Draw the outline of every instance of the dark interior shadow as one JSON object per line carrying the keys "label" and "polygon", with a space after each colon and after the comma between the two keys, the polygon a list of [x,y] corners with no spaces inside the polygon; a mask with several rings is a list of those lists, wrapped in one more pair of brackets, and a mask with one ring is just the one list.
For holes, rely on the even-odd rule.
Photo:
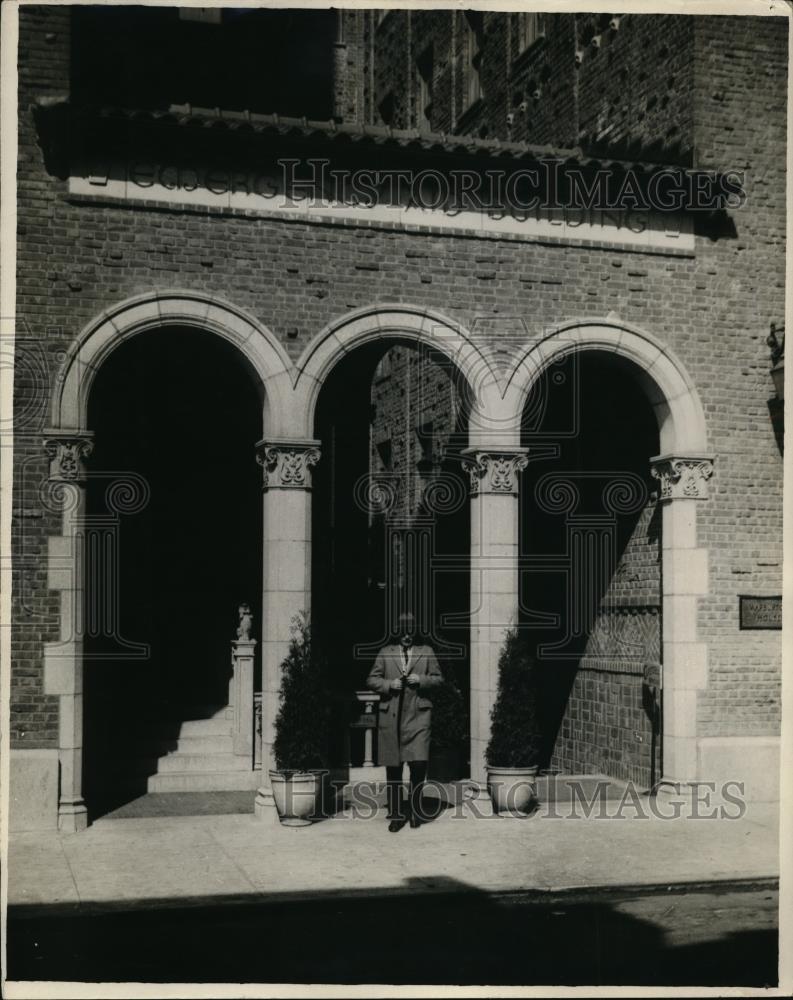
{"label": "dark interior shadow", "polygon": [[[605,772],[615,777],[628,777],[629,756],[639,758],[632,744],[635,730],[650,747],[641,764],[648,787],[657,768],[656,717],[634,711],[629,722],[620,715],[627,687],[636,687],[636,703],[641,706],[643,656],[636,652],[636,663],[625,664],[618,634],[605,634],[594,648],[589,644],[604,599],[626,614],[645,615],[660,637],[660,511],[650,496],[657,485],[650,476],[650,457],[658,453],[658,429],[654,414],[630,364],[599,352],[583,352],[551,366],[530,394],[524,414],[523,440],[529,447],[530,462],[521,487],[521,554],[528,560],[521,581],[521,621],[528,643],[537,656],[542,738],[541,766],[547,768],[564,759],[569,773]],[[637,493],[625,504],[618,495],[621,482]],[[578,676],[585,651],[591,671],[583,681]],[[531,461],[532,450],[539,456],[550,443],[556,455]],[[558,615],[558,626],[544,624],[540,616]],[[617,710],[610,724],[605,721],[609,705]],[[574,688],[582,696],[572,705]],[[581,554],[576,565],[571,561],[576,550]]]}
{"label": "dark interior shadow", "polygon": [[[111,11],[96,5],[75,9],[71,34],[71,98],[76,105],[115,107],[138,109],[167,109],[172,105],[259,111],[327,121],[333,115],[332,103],[336,23],[333,11],[229,9],[218,15],[219,24],[184,20],[175,8],[130,6]],[[138,55],[144,48],[147,53],[148,72],[140,73]]]}
{"label": "dark interior shadow", "polygon": [[[430,643],[463,696],[458,728],[441,736],[444,714],[439,709],[432,724],[439,743],[460,748],[463,769],[467,763],[468,634],[470,518],[467,485],[458,455],[467,425],[467,396],[452,363],[432,352],[396,338],[358,347],[337,364],[324,383],[316,409],[315,436],[322,441],[323,458],[313,471],[312,536],[312,621],[333,666],[330,677],[333,705],[330,760],[332,767],[363,764],[362,706],[355,703],[354,691],[363,689],[379,648],[395,639],[390,630],[393,609],[405,601],[419,617],[420,641]],[[404,385],[410,385],[410,408]]]}
{"label": "dark interior shadow", "polygon": [[[244,599],[255,609],[261,608],[262,576],[261,472],[253,448],[262,433],[262,392],[238,352],[219,337],[195,329],[165,328],[139,334],[116,349],[99,369],[89,397],[88,423],[95,435],[95,448],[88,462],[85,562],[86,589],[83,770],[85,798],[92,818],[144,794],[161,758],[177,749],[183,722],[209,718],[228,704],[231,641],[238,621],[237,607]],[[192,753],[222,752],[231,732],[216,739],[208,732]],[[254,636],[261,624],[254,609]]]}

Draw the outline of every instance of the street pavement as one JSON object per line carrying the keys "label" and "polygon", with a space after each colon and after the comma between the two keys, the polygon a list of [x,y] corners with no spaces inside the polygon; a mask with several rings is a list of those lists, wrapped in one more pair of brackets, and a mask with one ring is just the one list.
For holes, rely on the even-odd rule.
{"label": "street pavement", "polygon": [[[459,802],[419,828],[389,834],[382,811],[370,817],[348,811],[305,828],[288,828],[247,814],[101,820],[79,834],[19,833],[12,835],[9,854],[9,978],[191,982],[556,983],[764,985],[776,982],[776,899],[778,810],[771,804],[747,804],[743,816],[729,802],[707,808],[687,802],[676,820],[654,814],[646,801],[624,807],[612,799],[587,815],[565,803],[547,803],[527,818],[492,816],[485,802]],[[673,815],[672,798],[660,796],[654,812]]]}

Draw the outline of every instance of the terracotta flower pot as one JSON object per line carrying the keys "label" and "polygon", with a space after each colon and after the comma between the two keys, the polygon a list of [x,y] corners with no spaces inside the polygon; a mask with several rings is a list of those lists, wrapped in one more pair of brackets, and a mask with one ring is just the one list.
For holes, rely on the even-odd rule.
{"label": "terracotta flower pot", "polygon": [[283,772],[270,769],[269,774],[275,803],[282,825],[291,826],[306,826],[311,824],[311,817],[316,811],[318,797],[321,789],[322,774],[318,772]]}
{"label": "terracotta flower pot", "polygon": [[536,781],[539,768],[534,766],[523,768],[511,768],[487,767],[488,789],[495,812],[500,814],[523,815],[529,813],[537,800]]}

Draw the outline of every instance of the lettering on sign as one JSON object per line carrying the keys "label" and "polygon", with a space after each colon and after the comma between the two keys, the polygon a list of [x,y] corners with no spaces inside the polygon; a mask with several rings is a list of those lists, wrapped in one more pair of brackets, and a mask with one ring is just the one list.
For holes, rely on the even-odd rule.
{"label": "lettering on sign", "polygon": [[782,596],[757,596],[739,595],[740,629],[745,630],[761,629],[782,630]]}
{"label": "lettering on sign", "polygon": [[320,223],[472,231],[484,238],[510,237],[528,240],[580,241],[631,246],[640,252],[694,251],[693,221],[678,211],[650,211],[637,208],[606,208],[542,205],[538,199],[505,198],[509,185],[505,182],[502,190],[493,180],[483,203],[472,204],[466,188],[437,173],[440,193],[418,182],[422,172],[414,176],[408,171],[393,171],[382,176],[371,171],[344,172],[327,170],[325,161],[306,161],[315,169],[307,179],[296,171],[297,160],[283,159],[254,170],[146,161],[77,164],[69,180],[69,193],[83,197],[120,199],[125,201],[208,207],[274,217],[285,216]]}

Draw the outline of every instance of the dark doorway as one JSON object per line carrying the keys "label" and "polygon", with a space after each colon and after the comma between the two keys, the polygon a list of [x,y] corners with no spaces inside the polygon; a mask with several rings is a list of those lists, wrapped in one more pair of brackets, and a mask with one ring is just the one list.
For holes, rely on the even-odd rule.
{"label": "dark doorway", "polygon": [[468,492],[459,455],[467,440],[468,395],[448,359],[410,344],[393,341],[359,348],[342,360],[326,380],[318,402],[315,435],[322,443],[322,458],[313,476],[313,621],[332,662],[337,706],[334,760],[345,765],[357,752],[346,743],[348,728],[356,713],[355,691],[363,688],[379,647],[394,639],[391,630],[401,609],[414,613],[423,641],[433,646],[449,684],[433,708],[433,748],[453,743],[454,770],[467,770],[469,664],[468,660],[470,587],[469,564],[470,534]]}
{"label": "dark doorway", "polygon": [[660,743],[658,703],[645,684],[648,668],[661,662],[661,512],[654,498],[655,483],[650,476],[650,458],[659,452],[657,421],[630,362],[595,351],[570,355],[551,366],[533,390],[524,413],[524,440],[531,452],[522,487],[521,552],[526,562],[522,578],[522,624],[540,665],[545,765],[569,773],[603,773],[649,786],[658,774]]}
{"label": "dark doorway", "polygon": [[[240,600],[250,601],[258,624],[262,585],[261,471],[254,460],[254,445],[262,434],[262,402],[252,373],[234,347],[214,335],[190,329],[165,328],[140,334],[116,349],[98,372],[89,401],[89,425],[96,433],[87,486],[84,788],[90,812],[95,815],[146,790],[146,776],[156,770],[157,757],[173,748],[182,720],[203,717],[227,703],[231,648]],[[119,505],[126,477],[147,495],[142,503]],[[95,538],[113,538],[113,554]]]}

